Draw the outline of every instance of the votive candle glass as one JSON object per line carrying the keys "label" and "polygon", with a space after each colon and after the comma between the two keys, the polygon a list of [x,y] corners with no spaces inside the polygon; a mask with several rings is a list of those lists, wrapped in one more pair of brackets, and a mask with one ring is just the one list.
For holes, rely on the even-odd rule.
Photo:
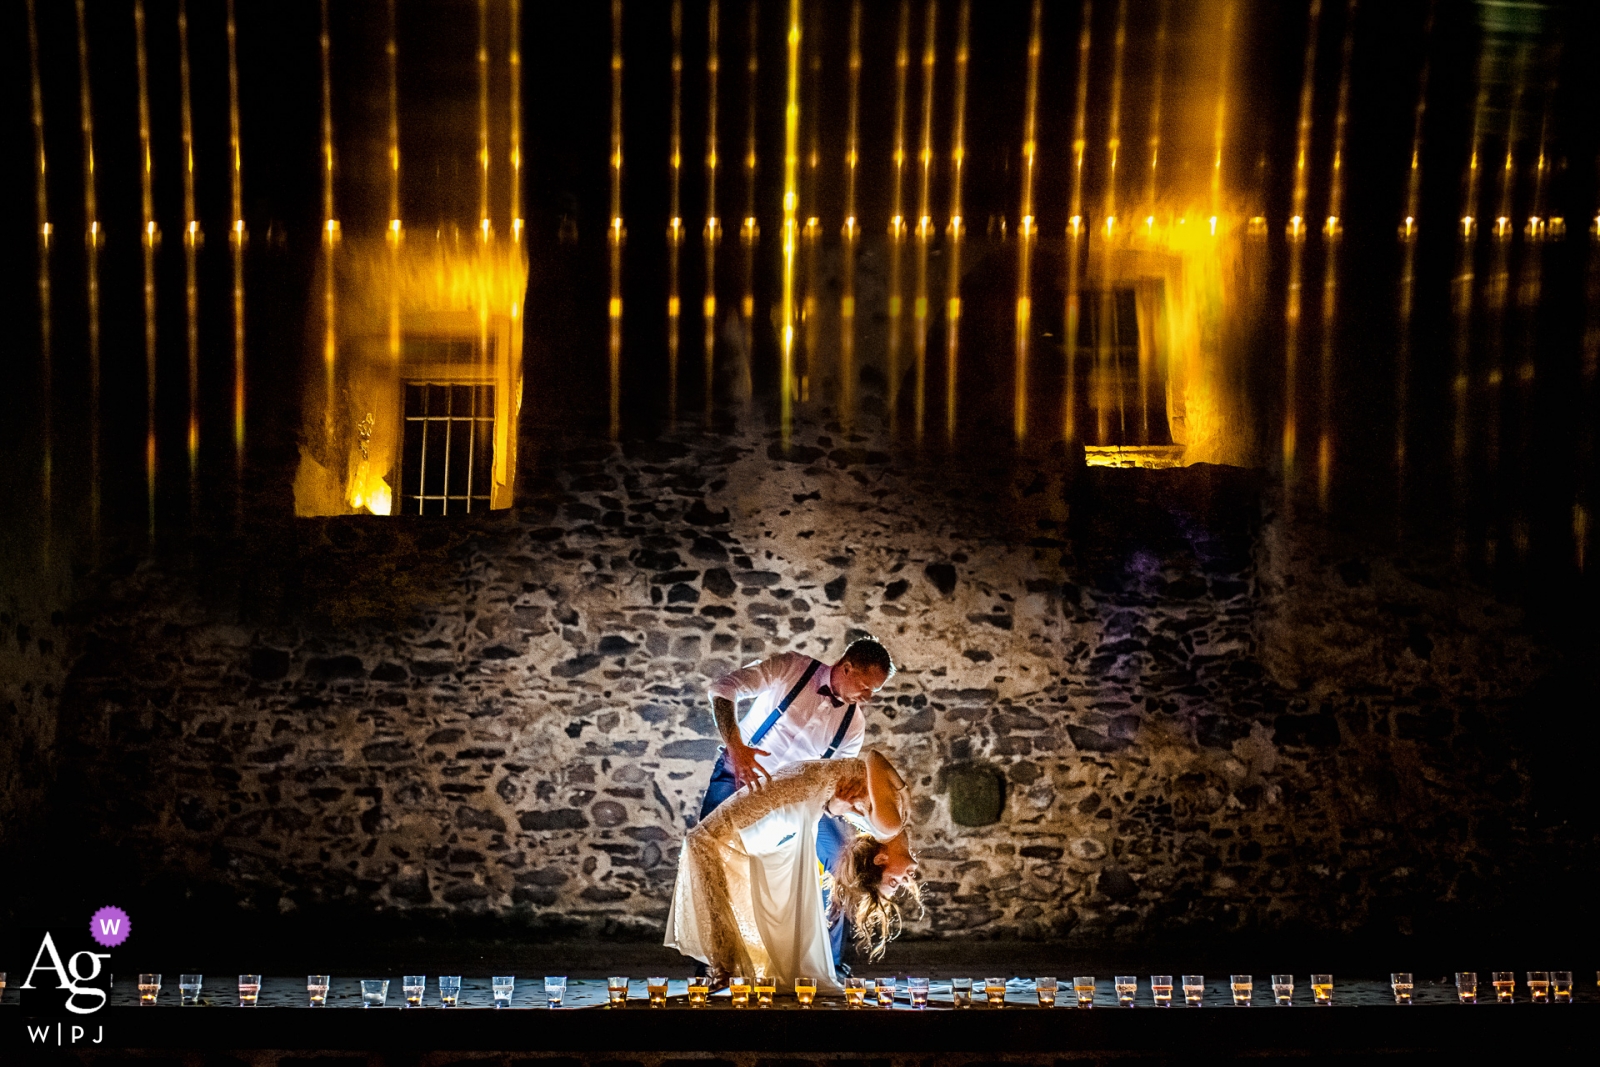
{"label": "votive candle glass", "polygon": [[1056,977],[1037,977],[1034,982],[1037,999],[1041,1007],[1051,1007],[1055,1005],[1058,988],[1058,981]]}
{"label": "votive candle glass", "polygon": [[1114,976],[1114,987],[1119,1007],[1130,1007],[1134,1006],[1138,983],[1135,975]]}
{"label": "votive candle glass", "polygon": [[257,1005],[262,976],[257,975],[238,975],[238,990],[239,1006],[244,1007],[253,1007]]}
{"label": "votive candle glass", "polygon": [[1078,1008],[1089,1008],[1093,1006],[1096,984],[1094,976],[1075,976],[1073,983]]}
{"label": "votive candle glass", "polygon": [[1459,1001],[1464,1004],[1475,1004],[1477,1000],[1477,972],[1457,972],[1454,977]]}
{"label": "votive candle glass", "polygon": [[325,1007],[331,982],[331,975],[307,975],[307,992],[310,1007]]}
{"label": "votive candle glass", "polygon": [[1294,983],[1292,974],[1273,974],[1271,978],[1274,997],[1277,1004],[1281,1006],[1288,1006],[1292,1004],[1293,997]]}
{"label": "votive candle glass", "polygon": [[1171,1007],[1173,984],[1171,975],[1152,975],[1150,978],[1152,997],[1155,1006],[1162,1008]]}

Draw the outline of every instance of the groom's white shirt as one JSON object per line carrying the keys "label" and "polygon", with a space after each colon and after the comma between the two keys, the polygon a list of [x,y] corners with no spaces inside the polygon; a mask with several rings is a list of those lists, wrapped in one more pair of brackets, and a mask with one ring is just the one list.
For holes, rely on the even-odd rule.
{"label": "groom's white shirt", "polygon": [[[788,652],[746,665],[719,678],[709,689],[709,696],[734,701],[754,697],[753,703],[740,722],[741,735],[746,742],[771,754],[760,761],[769,774],[802,761],[823,759],[847,713],[848,705],[837,705],[819,690],[831,680],[831,666],[821,663],[800,693],[759,743],[753,740],[756,733],[786,695],[798,684],[812,658],[800,653]],[[837,748],[832,753],[833,758],[855,757],[860,754],[865,734],[865,710],[858,706]]]}

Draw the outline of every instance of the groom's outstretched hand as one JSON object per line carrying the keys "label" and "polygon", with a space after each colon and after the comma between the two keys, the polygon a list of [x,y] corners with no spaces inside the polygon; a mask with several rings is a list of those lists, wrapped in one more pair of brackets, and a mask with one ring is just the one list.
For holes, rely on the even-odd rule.
{"label": "groom's outstretched hand", "polygon": [[758,789],[765,780],[770,780],[770,775],[757,761],[756,756],[769,756],[770,752],[750,746],[739,744],[728,747],[729,764],[737,786],[741,788],[752,784]]}

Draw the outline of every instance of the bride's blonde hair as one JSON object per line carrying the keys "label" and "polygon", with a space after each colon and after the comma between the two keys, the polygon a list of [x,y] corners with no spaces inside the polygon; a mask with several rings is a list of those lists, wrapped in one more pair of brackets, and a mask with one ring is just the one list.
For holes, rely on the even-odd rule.
{"label": "bride's blonde hair", "polygon": [[905,895],[922,910],[920,883],[913,878],[907,879],[893,896],[885,896],[882,891],[883,866],[873,862],[884,844],[870,835],[861,833],[849,846],[840,858],[831,880],[829,917],[842,915],[853,924],[856,947],[872,963],[883,957],[888,942],[898,936],[902,928],[902,912],[893,897]]}

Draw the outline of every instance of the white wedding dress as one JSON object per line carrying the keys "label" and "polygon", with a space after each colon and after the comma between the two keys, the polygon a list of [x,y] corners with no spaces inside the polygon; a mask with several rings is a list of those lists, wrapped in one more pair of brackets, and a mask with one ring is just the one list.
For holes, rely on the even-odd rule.
{"label": "white wedding dress", "polygon": [[805,762],[778,773],[759,789],[742,788],[688,834],[683,846],[673,899],[667,919],[665,944],[730,975],[771,975],[782,988],[791,988],[796,976],[814,977],[819,994],[843,993],[835,974],[816,855],[817,823],[841,781],[866,778],[865,762],[855,758]]}

